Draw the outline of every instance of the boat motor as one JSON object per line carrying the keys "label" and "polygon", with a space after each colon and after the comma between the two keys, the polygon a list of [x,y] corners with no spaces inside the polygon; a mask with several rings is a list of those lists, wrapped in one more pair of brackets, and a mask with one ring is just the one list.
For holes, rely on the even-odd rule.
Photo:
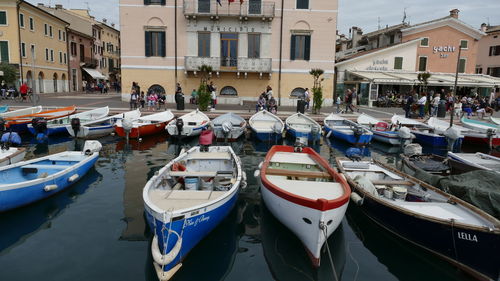
{"label": "boat motor", "polygon": [[3,133],[5,130],[5,121],[1,116],[0,118],[0,133]]}
{"label": "boat motor", "polygon": [[491,128],[489,128],[488,130],[487,128],[486,134],[488,138],[489,150],[490,151],[492,151],[493,147],[493,138],[496,134],[496,130]]}
{"label": "boat motor", "polygon": [[356,147],[352,147],[346,150],[346,157],[350,159],[350,160],[354,162],[358,162],[362,160],[362,153],[361,149],[360,149]]}
{"label": "boat motor", "polygon": [[2,135],[0,142],[3,149],[7,149],[12,146],[19,146],[23,143],[22,142],[21,138],[18,133],[14,132],[7,132]]}
{"label": "boat motor", "polygon": [[32,125],[37,135],[38,134],[45,134],[47,130],[47,122],[44,117],[37,117],[32,120]]}
{"label": "boat motor", "polygon": [[409,140],[411,140],[414,136],[411,132],[411,130],[407,127],[401,127],[397,132],[397,134],[400,139],[401,146],[408,142],[409,144]]}
{"label": "boat motor", "polygon": [[78,118],[72,118],[71,121],[71,127],[74,133],[74,136],[77,137],[78,133],[80,130],[81,126],[80,119]]}
{"label": "boat motor", "polygon": [[450,127],[445,131],[443,135],[446,137],[448,145],[448,151],[453,151],[454,146],[455,148],[455,143],[459,140],[461,136],[461,132],[459,130],[452,126],[453,127]]}
{"label": "boat motor", "polygon": [[356,142],[358,142],[359,144],[360,139],[364,132],[364,129],[363,128],[358,126],[354,126],[352,129],[354,136],[356,140]]}
{"label": "boat motor", "polygon": [[221,126],[222,128],[222,130],[225,136],[229,135],[229,134],[233,129],[233,124],[229,121],[224,121]]}
{"label": "boat motor", "polygon": [[177,129],[177,135],[180,136],[182,135],[183,128],[184,124],[184,122],[182,118],[177,118],[175,124],[175,125]]}

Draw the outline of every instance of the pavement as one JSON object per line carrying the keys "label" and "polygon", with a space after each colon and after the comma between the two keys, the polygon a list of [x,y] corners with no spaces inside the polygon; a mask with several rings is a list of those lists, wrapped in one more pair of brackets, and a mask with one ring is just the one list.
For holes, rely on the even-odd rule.
{"label": "pavement", "polygon": [[[129,103],[121,100],[121,93],[115,93],[102,94],[94,93],[58,93],[56,94],[40,94],[40,99],[37,105],[41,105],[48,108],[63,107],[75,105],[81,110],[87,110],[99,107],[110,106],[110,113],[118,113],[130,110]],[[393,114],[404,114],[403,109],[398,107],[386,107],[382,108],[376,107],[359,106],[359,112],[342,115],[349,119],[356,119],[358,114],[365,113],[382,120],[389,120]],[[248,108],[239,105],[229,104],[217,104],[216,110],[207,112],[207,115],[211,118],[229,112],[235,113],[247,119],[256,112],[254,107]],[[325,105],[321,110],[321,114],[312,114],[310,110],[305,113],[317,121],[322,122],[325,117],[332,112],[336,112],[336,107],[331,105]],[[187,113],[197,108],[197,106],[189,103],[185,103],[185,110],[179,111],[174,109],[177,107],[172,103],[167,103],[166,108],[171,110],[177,116]],[[19,108],[33,106],[33,103],[24,102],[20,102],[13,100],[1,100],[0,105],[10,105],[11,108]],[[296,112],[296,108],[289,106],[280,106],[277,115],[283,119]],[[155,112],[141,109],[145,115]],[[500,112],[495,112],[493,117],[500,117]],[[446,120],[450,120],[447,116]],[[341,108],[345,109],[345,106]]]}

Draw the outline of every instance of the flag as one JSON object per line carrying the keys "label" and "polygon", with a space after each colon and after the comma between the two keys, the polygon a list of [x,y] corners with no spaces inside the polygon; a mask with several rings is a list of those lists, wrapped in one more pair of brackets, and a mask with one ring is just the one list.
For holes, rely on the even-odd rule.
{"label": "flag", "polygon": [[222,5],[220,0],[217,0],[217,2],[221,7]]}

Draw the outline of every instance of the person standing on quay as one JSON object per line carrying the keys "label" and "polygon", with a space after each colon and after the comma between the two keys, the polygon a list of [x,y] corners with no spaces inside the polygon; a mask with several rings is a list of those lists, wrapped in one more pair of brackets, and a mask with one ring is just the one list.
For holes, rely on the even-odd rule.
{"label": "person standing on quay", "polygon": [[419,118],[424,118],[425,114],[425,107],[427,100],[426,94],[424,93],[422,93],[422,97],[417,101],[417,103],[419,107]]}
{"label": "person standing on quay", "polygon": [[435,94],[434,98],[433,98],[431,106],[432,108],[431,114],[432,116],[436,116],[437,114],[438,107],[440,102],[440,96],[439,94]]}
{"label": "person standing on quay", "polygon": [[306,88],[304,94],[304,100],[306,105],[306,109],[309,110],[310,98],[310,94],[308,88]]}
{"label": "person standing on quay", "polygon": [[352,108],[352,101],[353,97],[352,92],[350,89],[348,89],[346,95],[346,108],[345,113],[347,113],[350,108],[351,112],[354,112]]}
{"label": "person standing on quay", "polygon": [[130,105],[130,110],[137,109],[137,106],[138,94],[135,89],[133,89],[131,94]]}

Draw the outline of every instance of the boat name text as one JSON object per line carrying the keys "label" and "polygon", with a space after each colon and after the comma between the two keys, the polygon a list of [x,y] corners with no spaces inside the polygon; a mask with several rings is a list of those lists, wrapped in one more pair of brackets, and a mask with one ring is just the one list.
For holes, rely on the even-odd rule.
{"label": "boat name text", "polygon": [[469,241],[478,242],[477,236],[476,235],[472,235],[468,233],[462,232],[457,232],[458,238],[460,239]]}
{"label": "boat name text", "polygon": [[196,218],[192,218],[188,219],[185,220],[185,226],[197,226],[198,223],[200,223],[208,221],[210,218],[210,216],[206,216],[202,215]]}

